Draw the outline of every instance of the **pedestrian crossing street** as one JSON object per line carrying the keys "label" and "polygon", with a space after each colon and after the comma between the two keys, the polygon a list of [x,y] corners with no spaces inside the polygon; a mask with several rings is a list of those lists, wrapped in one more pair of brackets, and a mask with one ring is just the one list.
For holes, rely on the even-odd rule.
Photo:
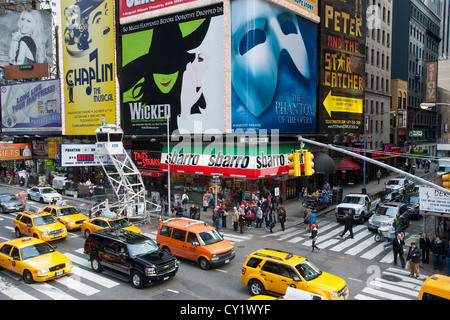
{"label": "pedestrian crossing street", "polygon": [[[344,228],[343,224],[335,222],[323,222],[319,224],[318,233],[318,237],[316,244],[319,248],[353,256],[357,256],[369,260],[375,260],[382,263],[393,263],[393,258],[392,247],[384,248],[385,241],[377,242],[374,239],[375,233],[368,230],[365,224],[353,226],[354,239],[350,238],[348,231],[342,239],[340,236]],[[264,238],[274,239],[291,244],[296,244],[304,247],[311,248],[311,244],[310,233],[302,228],[290,228],[285,231],[279,231],[261,236]],[[413,241],[418,241],[419,235],[411,235],[405,232],[405,242],[407,246]]]}
{"label": "pedestrian crossing street", "polygon": [[359,293],[352,298],[356,300],[417,300],[423,283],[427,276],[421,275],[418,280],[414,277],[409,277],[409,271],[396,267],[391,267],[382,272],[380,276],[376,276],[370,277],[366,287]]}

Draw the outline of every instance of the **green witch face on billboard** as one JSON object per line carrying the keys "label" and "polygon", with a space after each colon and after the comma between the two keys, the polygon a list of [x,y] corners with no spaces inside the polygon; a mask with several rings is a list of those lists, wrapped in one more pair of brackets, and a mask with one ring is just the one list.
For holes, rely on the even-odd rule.
{"label": "green witch face on billboard", "polygon": [[[122,117],[122,125],[126,134],[161,134],[166,132],[166,122],[169,117],[170,132],[187,127],[186,123],[205,113],[208,108],[208,96],[212,96],[208,93],[207,74],[213,70],[211,61],[217,61],[220,56],[213,53],[215,47],[211,42],[213,33],[220,24],[212,16],[200,19],[177,23],[173,18],[162,19],[151,22],[136,24],[136,28],[129,26],[124,27],[122,37],[123,57],[122,80],[121,87],[123,96]],[[152,29],[142,27],[142,25],[151,25],[156,24]],[[127,32],[136,29],[140,29],[135,32]]]}

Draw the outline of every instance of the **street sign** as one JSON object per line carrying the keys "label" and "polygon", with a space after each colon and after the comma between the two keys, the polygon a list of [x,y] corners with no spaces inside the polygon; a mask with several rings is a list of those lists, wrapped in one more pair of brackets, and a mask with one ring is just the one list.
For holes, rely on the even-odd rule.
{"label": "street sign", "polygon": [[420,211],[431,211],[445,213],[450,213],[450,196],[441,191],[437,190],[433,188],[423,187],[419,187],[419,193]]}

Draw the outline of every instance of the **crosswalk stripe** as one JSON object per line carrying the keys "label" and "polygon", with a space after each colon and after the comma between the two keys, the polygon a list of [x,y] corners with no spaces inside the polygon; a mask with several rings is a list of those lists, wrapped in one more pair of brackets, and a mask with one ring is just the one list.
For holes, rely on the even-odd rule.
{"label": "crosswalk stripe", "polygon": [[380,297],[385,299],[394,300],[411,300],[410,298],[404,297],[400,295],[394,294],[392,294],[378,290],[368,287],[367,287],[363,289],[362,292]]}
{"label": "crosswalk stripe", "polygon": [[378,299],[365,295],[361,294],[357,294],[354,298],[354,299],[359,300],[376,300]]}
{"label": "crosswalk stripe", "polygon": [[37,298],[23,291],[16,287],[12,286],[7,283],[3,282],[3,278],[0,284],[0,293],[14,300],[38,300]]}
{"label": "crosswalk stripe", "polygon": [[98,290],[92,287],[81,282],[78,276],[73,274],[70,274],[54,280],[59,283],[64,285],[69,288],[85,295],[90,296],[96,293],[100,292],[100,290]]}
{"label": "crosswalk stripe", "polygon": [[354,246],[345,252],[346,254],[355,255],[367,248],[374,242],[374,238],[370,235],[369,236],[366,240],[358,242],[357,245]]}
{"label": "crosswalk stripe", "polygon": [[361,236],[359,233],[360,230],[364,228],[368,228],[364,225],[358,225],[353,229],[354,237],[353,239],[343,240],[342,242],[335,246],[331,248],[330,249],[330,250],[335,251],[341,251],[346,248],[358,242],[355,241],[358,241]]}
{"label": "crosswalk stripe", "polygon": [[58,300],[77,300],[77,299],[56,287],[49,284],[45,282],[42,282],[38,283],[34,283],[31,287],[36,290],[44,294],[53,299]]}
{"label": "crosswalk stripe", "polygon": [[417,292],[413,292],[409,289],[404,288],[400,286],[391,284],[383,279],[381,278],[375,278],[376,281],[372,281],[369,285],[369,286],[373,286],[377,288],[378,290],[383,289],[388,289],[388,290],[411,296],[417,298],[418,296]]}

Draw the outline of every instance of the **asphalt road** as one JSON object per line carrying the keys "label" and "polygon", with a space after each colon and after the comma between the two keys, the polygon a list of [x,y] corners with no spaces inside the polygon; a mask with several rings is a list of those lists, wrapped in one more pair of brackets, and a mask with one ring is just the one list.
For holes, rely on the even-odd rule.
{"label": "asphalt road", "polygon": [[[221,230],[226,239],[234,243],[236,248],[236,258],[226,265],[206,271],[201,270],[195,263],[181,259],[179,272],[175,277],[162,284],[140,290],[134,289],[131,284],[107,274],[97,274],[92,271],[88,262],[82,255],[84,238],[80,231],[71,231],[65,240],[56,242],[57,250],[69,256],[75,264],[74,274],[42,284],[26,285],[20,277],[5,270],[0,271],[0,299],[66,299],[87,300],[91,299],[106,300],[181,300],[185,301],[212,300],[228,301],[245,300],[250,297],[249,290],[240,281],[241,268],[247,256],[255,250],[266,247],[284,250],[306,257],[316,264],[320,269],[343,278],[347,282],[351,300],[366,300],[370,299],[385,300],[416,299],[422,282],[431,272],[426,273],[418,280],[408,277],[409,272],[392,265],[392,250],[381,250],[382,244],[374,241],[374,234],[367,230],[366,225],[354,225],[355,239],[342,239],[337,235],[343,230],[343,225],[336,222],[333,212],[319,216],[319,239],[316,244],[323,249],[319,252],[311,252],[309,234],[303,228],[302,224],[292,224],[283,232],[278,224],[275,228],[273,235],[264,229],[253,228],[242,234],[234,232],[228,221],[228,227]],[[13,221],[15,214],[3,214],[0,218],[0,240],[5,241],[14,238]],[[418,236],[421,230],[422,220],[412,222],[406,233],[407,244]],[[152,239],[156,240],[156,224],[140,226],[145,234],[149,235]],[[11,188],[0,187],[0,192],[16,191]],[[67,204],[83,205],[75,199]],[[43,205],[29,200],[27,204]]]}

